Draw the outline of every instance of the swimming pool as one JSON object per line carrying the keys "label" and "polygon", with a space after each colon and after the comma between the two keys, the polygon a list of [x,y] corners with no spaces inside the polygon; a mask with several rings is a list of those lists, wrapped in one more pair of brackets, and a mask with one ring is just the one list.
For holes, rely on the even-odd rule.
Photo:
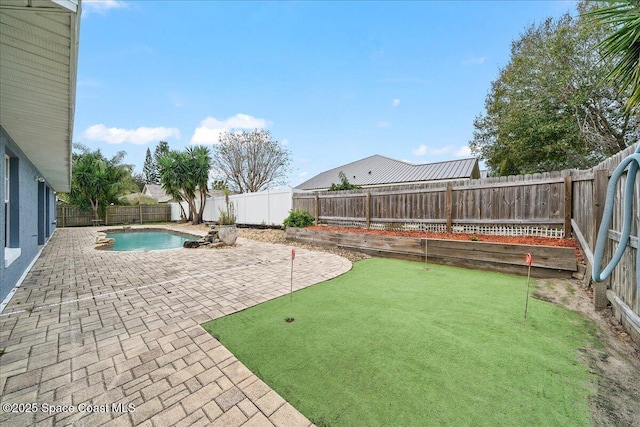
{"label": "swimming pool", "polygon": [[114,246],[104,249],[114,251],[135,251],[152,250],[182,248],[184,242],[190,240],[197,240],[197,238],[192,236],[190,237],[166,231],[156,230],[150,230],[146,231],[109,232],[108,231],[106,238],[115,238]]}

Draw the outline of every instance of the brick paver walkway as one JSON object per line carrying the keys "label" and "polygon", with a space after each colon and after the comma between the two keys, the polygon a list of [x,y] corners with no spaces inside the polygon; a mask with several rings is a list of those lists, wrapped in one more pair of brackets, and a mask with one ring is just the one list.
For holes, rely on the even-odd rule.
{"label": "brick paver walkway", "polygon": [[[140,252],[111,252],[94,250],[95,228],[58,229],[38,260],[0,317],[0,347],[5,351],[0,357],[1,425],[169,426],[309,426],[310,422],[238,361],[230,352],[199,325],[205,322],[285,294],[289,290],[290,247],[239,239],[239,247],[215,250],[175,250]],[[299,289],[342,274],[352,268],[349,260],[330,254],[297,249],[294,286]],[[5,404],[13,404],[16,410],[38,409],[36,413],[6,413]]]}

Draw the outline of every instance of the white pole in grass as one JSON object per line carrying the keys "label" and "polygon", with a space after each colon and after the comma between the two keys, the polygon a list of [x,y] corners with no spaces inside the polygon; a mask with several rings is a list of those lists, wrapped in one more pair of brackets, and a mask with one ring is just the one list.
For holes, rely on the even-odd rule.
{"label": "white pole in grass", "polygon": [[525,323],[526,321],[528,305],[529,287],[530,278],[530,275],[532,263],[532,256],[530,253],[526,253],[525,256],[525,260],[528,266],[527,287],[527,293],[525,307],[524,318]]}
{"label": "white pole in grass", "polygon": [[426,271],[428,271],[429,270],[428,265],[428,238],[424,238],[424,252],[425,266],[423,270]]}
{"label": "white pole in grass", "polygon": [[292,249],[291,254],[291,265],[290,286],[290,316],[286,319],[285,319],[287,323],[290,323],[294,321],[294,319],[292,313],[292,303],[293,281],[293,268],[296,252],[295,254],[295,249]]}
{"label": "white pole in grass", "polygon": [[428,238],[425,238],[425,266],[428,262],[428,251],[427,246],[428,242]]}

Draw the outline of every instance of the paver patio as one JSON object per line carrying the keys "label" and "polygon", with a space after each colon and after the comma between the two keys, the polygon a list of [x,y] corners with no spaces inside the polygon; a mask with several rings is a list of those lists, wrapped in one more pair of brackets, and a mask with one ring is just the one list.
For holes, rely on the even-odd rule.
{"label": "paver patio", "polygon": [[[285,294],[289,289],[291,247],[240,239],[236,248],[134,252],[97,251],[93,247],[97,228],[58,229],[0,317],[0,346],[5,352],[0,358],[1,424],[15,426],[27,425],[190,426],[309,426],[310,422],[238,361],[230,352],[199,325],[205,322]],[[293,289],[299,289],[340,275],[352,267],[348,260],[328,253],[297,249]],[[38,412],[5,412],[6,403],[26,404]],[[54,405],[70,405],[74,411],[49,414],[42,410],[63,411]]]}

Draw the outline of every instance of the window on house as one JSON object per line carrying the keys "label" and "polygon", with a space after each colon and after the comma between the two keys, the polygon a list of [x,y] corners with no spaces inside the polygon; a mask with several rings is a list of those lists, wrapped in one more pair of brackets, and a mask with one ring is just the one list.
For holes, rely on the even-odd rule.
{"label": "window on house", "polygon": [[5,257],[4,255],[5,268],[19,258],[21,253],[19,238],[19,217],[18,164],[18,158],[12,157],[5,155],[4,174],[4,203],[5,225],[4,231],[5,243]]}
{"label": "window on house", "polygon": [[4,209],[5,225],[4,234],[5,248],[10,246],[10,205],[9,206],[10,198],[10,157],[5,155],[4,176]]}

